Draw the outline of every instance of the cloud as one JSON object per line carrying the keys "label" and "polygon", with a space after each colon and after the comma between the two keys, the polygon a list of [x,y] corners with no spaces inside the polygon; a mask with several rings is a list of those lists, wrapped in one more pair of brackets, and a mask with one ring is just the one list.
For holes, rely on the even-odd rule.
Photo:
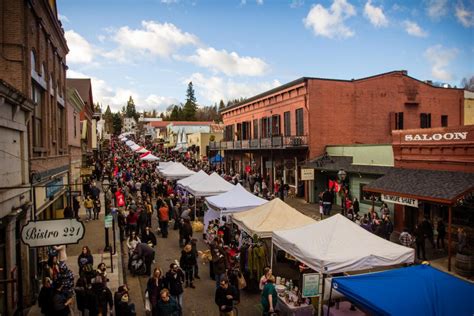
{"label": "cloud", "polygon": [[258,94],[281,85],[281,83],[277,80],[269,82],[264,82],[260,81],[256,84],[252,83],[237,82],[233,80],[215,76],[206,77],[206,76],[200,73],[194,73],[186,80],[182,82],[186,84],[192,80],[196,93],[211,103],[219,102],[221,100],[230,100],[245,97],[250,97]]}
{"label": "cloud", "polygon": [[182,59],[193,63],[199,66],[209,68],[216,72],[221,72],[229,76],[233,76],[237,75],[242,76],[260,76],[264,74],[268,71],[269,67],[262,59],[254,57],[244,56],[240,56],[235,52],[228,52],[225,50],[217,50],[214,48],[211,47],[207,48],[199,48],[196,50],[196,54],[188,57],[176,57],[176,59]]}
{"label": "cloud", "polygon": [[174,4],[179,2],[179,0],[162,0],[159,2],[166,4]]}
{"label": "cloud", "polygon": [[438,19],[443,16],[447,14],[448,10],[448,0],[427,0],[427,5],[426,9],[428,16],[434,19]]}
{"label": "cloud", "polygon": [[473,27],[474,25],[474,10],[472,7],[471,10],[465,8],[463,3],[461,2],[460,2],[456,5],[455,10],[455,14],[459,22],[465,27]]}
{"label": "cloud", "polygon": [[403,25],[405,29],[406,32],[410,35],[418,37],[427,37],[428,34],[415,22],[409,21],[410,20],[405,20],[403,23]]}
{"label": "cloud", "polygon": [[93,62],[94,57],[95,53],[93,48],[89,42],[83,37],[79,34],[72,30],[70,30],[65,32],[65,35],[70,52],[68,53],[67,58],[68,63],[84,64],[88,64]]}
{"label": "cloud", "polygon": [[60,14],[58,14],[58,17],[61,22],[65,22],[69,23],[70,21],[67,17],[67,16]]}
{"label": "cloud", "polygon": [[263,5],[264,4],[264,0],[256,0],[256,3],[259,5]]}
{"label": "cloud", "polygon": [[150,54],[148,55],[163,57],[169,57],[180,48],[184,46],[198,44],[198,39],[195,35],[182,31],[173,24],[169,23],[161,23],[153,21],[142,21],[142,28],[138,29],[132,29],[127,26],[122,27],[116,31],[113,31],[112,40],[119,44],[118,48],[107,53],[106,57],[115,59],[124,62],[132,56]]}
{"label": "cloud", "polygon": [[364,7],[364,14],[367,19],[376,27],[386,27],[388,24],[388,20],[383,11],[382,7],[377,7],[372,5],[371,0],[367,1]]}
{"label": "cloud", "polygon": [[354,31],[345,25],[344,26],[344,21],[352,16],[356,15],[355,8],[345,0],[334,0],[330,8],[328,10],[320,4],[314,5],[309,12],[306,18],[302,19],[306,28],[312,29],[315,35],[329,38],[333,38],[337,37],[342,38],[347,38],[355,35]]}
{"label": "cloud", "polygon": [[304,0],[292,0],[290,6],[292,8],[298,8],[304,5]]}
{"label": "cloud", "polygon": [[138,111],[148,110],[149,111],[154,109],[158,111],[163,111],[170,105],[179,102],[176,98],[159,96],[155,94],[151,94],[146,97],[142,97],[138,92],[132,89],[124,88],[116,88],[112,87],[105,81],[96,77],[87,75],[83,73],[72,70],[67,70],[67,78],[91,78],[93,96],[94,102],[98,102],[104,106],[110,105],[112,112],[120,111],[131,95],[134,100]]}
{"label": "cloud", "polygon": [[450,49],[446,48],[439,44],[430,47],[426,50],[424,55],[427,59],[431,65],[431,73],[434,78],[440,80],[445,81],[449,81],[453,79],[451,73],[446,69],[449,65],[452,60],[458,55],[458,51],[455,47]]}

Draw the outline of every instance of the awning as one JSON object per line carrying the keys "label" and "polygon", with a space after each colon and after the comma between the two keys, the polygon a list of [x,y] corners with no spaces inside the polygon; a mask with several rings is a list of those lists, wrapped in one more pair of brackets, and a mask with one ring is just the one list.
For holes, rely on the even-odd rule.
{"label": "awning", "polygon": [[388,195],[434,202],[441,204],[453,205],[461,198],[465,195],[474,191],[474,173],[428,170],[392,168],[388,173],[374,181],[364,187],[363,191],[374,192]]}

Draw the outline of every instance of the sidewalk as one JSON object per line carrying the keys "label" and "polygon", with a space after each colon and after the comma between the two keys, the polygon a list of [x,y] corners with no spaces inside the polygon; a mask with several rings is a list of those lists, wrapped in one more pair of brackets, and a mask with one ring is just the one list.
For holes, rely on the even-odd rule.
{"label": "sidewalk", "polygon": [[[105,209],[103,206],[98,220],[94,220],[87,222],[83,221],[86,217],[85,209],[81,206],[79,214],[85,225],[85,234],[83,239],[77,244],[67,246],[67,253],[68,257],[67,262],[68,267],[74,272],[75,281],[77,281],[79,274],[77,259],[82,250],[82,247],[87,245],[90,249],[93,255],[95,269],[99,263],[104,262],[107,266],[107,276],[109,280],[107,285],[113,294],[122,283],[123,285],[122,260],[118,224],[116,227],[116,237],[117,253],[112,256],[113,264],[113,273],[112,271],[110,261],[110,252],[103,253],[103,250],[105,246],[105,236],[104,221]],[[37,304],[29,309],[26,315],[31,316],[40,316],[41,314]],[[113,247],[113,238],[112,227],[109,230],[109,238],[111,246]],[[72,308],[72,315],[81,315],[74,304]],[[101,193],[101,199],[102,205],[105,205],[103,193]]]}

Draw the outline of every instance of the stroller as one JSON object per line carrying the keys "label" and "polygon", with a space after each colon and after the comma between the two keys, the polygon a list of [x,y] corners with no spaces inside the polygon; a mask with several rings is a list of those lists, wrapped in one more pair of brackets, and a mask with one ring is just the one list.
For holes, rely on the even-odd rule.
{"label": "stroller", "polygon": [[129,267],[130,270],[133,276],[140,275],[145,275],[146,273],[146,268],[145,261],[140,257],[136,254],[132,254],[130,258]]}

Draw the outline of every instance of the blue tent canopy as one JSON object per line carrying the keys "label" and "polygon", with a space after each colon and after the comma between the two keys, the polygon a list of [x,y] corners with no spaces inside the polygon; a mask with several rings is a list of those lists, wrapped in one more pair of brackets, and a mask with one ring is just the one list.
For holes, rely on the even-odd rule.
{"label": "blue tent canopy", "polygon": [[209,160],[211,161],[209,162],[214,163],[219,163],[223,161],[223,157],[219,154],[217,154]]}
{"label": "blue tent canopy", "polygon": [[406,268],[397,269],[376,273],[334,278],[332,286],[367,313],[377,315],[445,315],[470,316],[474,315],[474,284],[465,281],[427,265],[420,265]]}

